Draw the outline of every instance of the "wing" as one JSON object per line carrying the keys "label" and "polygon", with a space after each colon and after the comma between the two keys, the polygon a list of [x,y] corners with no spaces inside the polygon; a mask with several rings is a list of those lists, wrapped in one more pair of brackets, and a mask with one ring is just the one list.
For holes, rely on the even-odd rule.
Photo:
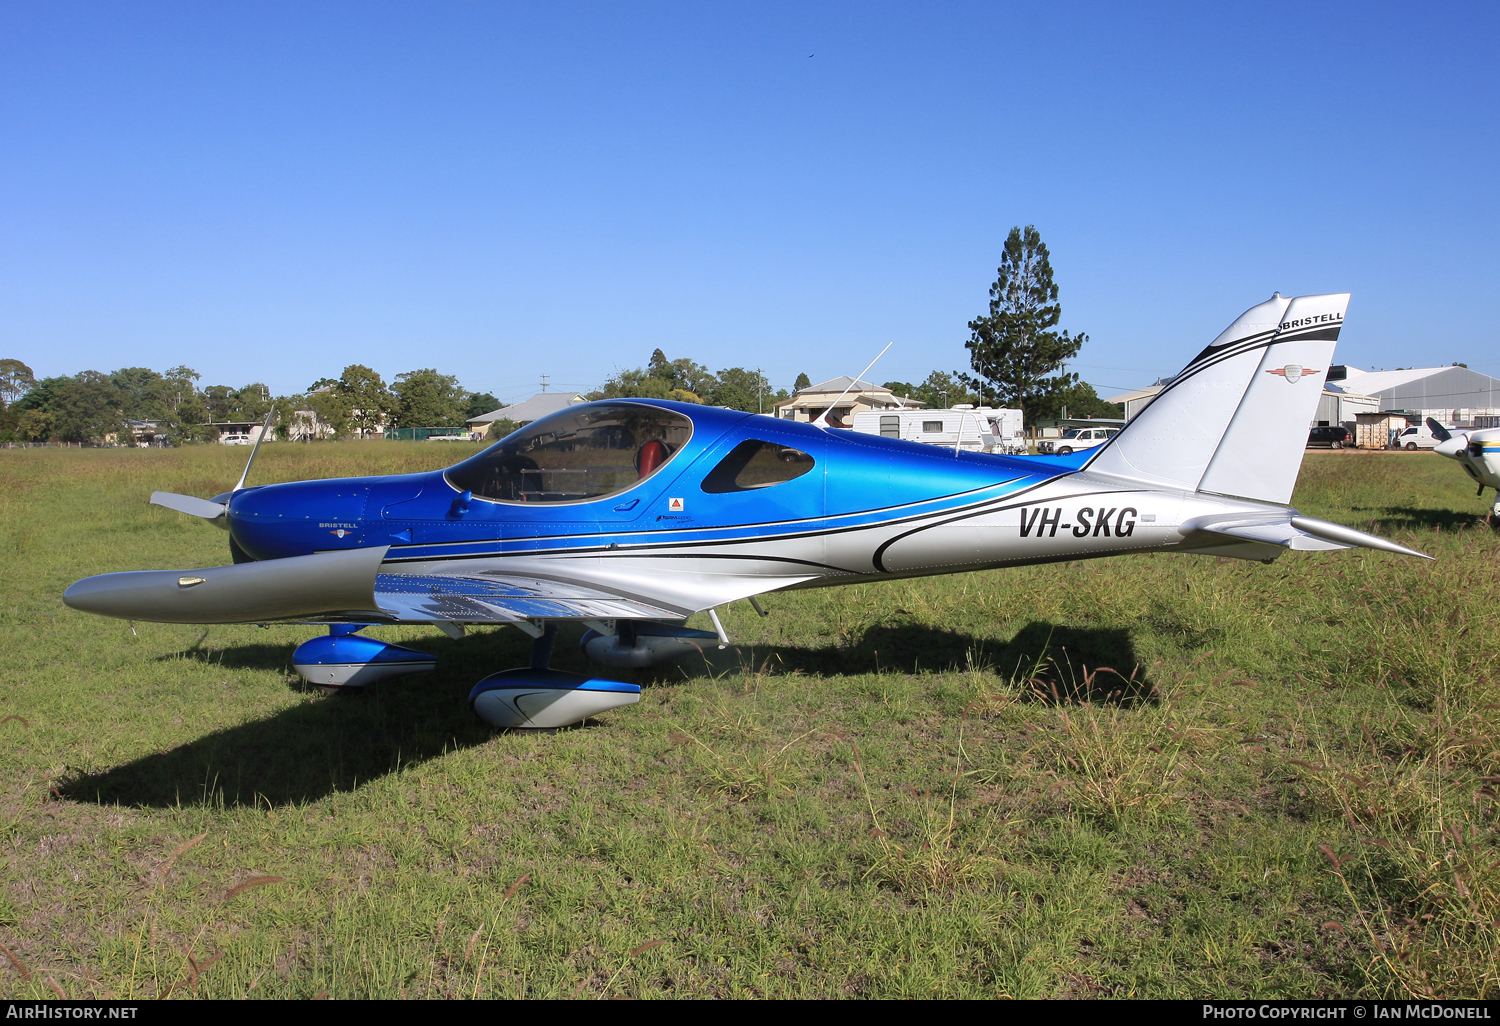
{"label": "wing", "polygon": [[603,559],[604,554],[530,556],[452,560],[388,561],[380,566],[374,585],[376,606],[401,622],[507,623],[541,619],[618,619],[683,620],[695,612],[808,581],[817,576],[803,566],[731,551],[716,553],[631,553]]}
{"label": "wing", "polygon": [[693,612],[805,581],[812,575],[787,571],[783,564],[729,560],[728,567],[705,558],[615,561],[608,566],[593,558],[383,562],[388,548],[381,546],[191,570],[126,572],[98,575],[74,583],[63,596],[68,606],[96,614],[134,620],[180,623],[234,623],[294,620],[317,622],[508,623],[539,619],[684,619]]}
{"label": "wing", "polygon": [[570,581],[546,580],[525,575],[491,572],[472,574],[411,574],[382,572],[376,575],[375,598],[378,607],[402,621],[424,622],[489,623],[534,619],[682,619],[692,612]]}

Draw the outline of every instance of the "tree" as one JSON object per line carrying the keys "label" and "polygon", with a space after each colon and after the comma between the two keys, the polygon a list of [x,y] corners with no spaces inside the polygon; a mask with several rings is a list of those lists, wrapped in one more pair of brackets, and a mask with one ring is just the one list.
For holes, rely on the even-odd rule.
{"label": "tree", "polygon": [[597,390],[588,395],[588,399],[619,398],[667,398],[671,388],[671,381],[651,376],[647,369],[637,368],[618,372],[610,378]]}
{"label": "tree", "polygon": [[810,387],[811,381],[808,375],[804,372],[798,374],[793,387],[794,391],[798,391]]}
{"label": "tree", "polygon": [[466,401],[465,420],[480,416],[494,411],[505,405],[493,395],[488,393],[473,393],[468,395]]}
{"label": "tree", "polygon": [[235,420],[261,422],[270,414],[273,407],[279,405],[272,397],[268,386],[259,382],[253,382],[237,390],[235,398]]}
{"label": "tree", "polygon": [[1060,303],[1047,248],[1034,226],[1012,228],[1005,244],[996,280],[990,289],[989,314],[969,322],[972,338],[966,343],[975,375],[962,375],[964,383],[996,396],[1005,407],[1020,408],[1029,420],[1047,397],[1077,384],[1077,374],[1057,373],[1066,361],[1074,357],[1088,338],[1082,332],[1076,336],[1054,330],[1060,320]]}
{"label": "tree", "polygon": [[0,359],[0,441],[13,441],[18,427],[17,415],[13,408],[16,402],[36,384],[32,369],[18,359]]}
{"label": "tree", "polygon": [[933,370],[922,383],[915,385],[899,381],[886,382],[883,387],[888,388],[897,396],[920,401],[930,408],[943,408],[961,404],[981,405],[980,397],[970,392],[962,375]]}
{"label": "tree", "polygon": [[16,419],[16,432],[26,441],[45,441],[53,437],[54,416],[42,408],[21,410]]}
{"label": "tree", "polygon": [[1119,418],[1123,416],[1123,405],[1107,402],[1098,396],[1094,388],[1087,383],[1079,381],[1074,384],[1038,398],[1027,414],[1033,418],[1061,418],[1065,409],[1069,418]]}
{"label": "tree", "polygon": [[0,408],[8,408],[37,384],[32,370],[20,360],[7,358],[0,360]]}
{"label": "tree", "polygon": [[487,431],[487,438],[493,440],[501,439],[518,429],[521,425],[513,420],[503,418],[490,422]]}
{"label": "tree", "polygon": [[651,353],[646,369],[648,376],[665,380],[670,379],[669,361],[662,349],[658,348]]}
{"label": "tree", "polygon": [[236,389],[223,385],[210,385],[203,389],[202,396],[211,422],[221,423],[236,419],[233,414],[237,403]]}
{"label": "tree", "polygon": [[154,370],[142,367],[121,368],[109,374],[109,378],[119,391],[123,414],[127,419],[148,420],[165,420],[171,411],[165,392],[163,376]]}
{"label": "tree", "polygon": [[378,373],[363,365],[349,365],[343,371],[334,389],[347,411],[347,422],[361,438],[382,429],[395,406],[394,398]]}
{"label": "tree", "polygon": [[[171,408],[169,418],[180,428],[209,424],[211,420],[209,409],[204,396],[198,389],[196,383],[201,377],[197,372],[185,366],[178,366],[169,369],[163,373],[163,402]],[[193,440],[207,439],[212,432],[193,432],[185,430],[180,434]]]}
{"label": "tree", "polygon": [[98,371],[84,371],[73,377],[56,377],[43,379],[15,404],[21,430],[32,440],[55,438],[69,442],[103,442],[108,435],[124,432],[121,392],[108,377]]}
{"label": "tree", "polygon": [[716,378],[706,367],[686,358],[680,358],[671,362],[669,369],[669,379],[674,390],[681,390],[700,396],[709,393],[717,382]]}
{"label": "tree", "polygon": [[769,409],[775,398],[767,380],[759,371],[752,371],[739,367],[723,369],[717,374],[717,382],[708,395],[711,404],[754,413]]}
{"label": "tree", "polygon": [[461,425],[466,419],[466,397],[456,377],[441,374],[431,367],[397,375],[391,387],[398,399],[395,408],[395,424],[400,427],[431,427]]}
{"label": "tree", "polygon": [[698,403],[718,384],[718,380],[705,367],[685,358],[669,360],[661,349],[655,349],[646,367],[617,372],[598,389],[588,395],[590,399],[611,398],[668,398],[680,401]]}
{"label": "tree", "polygon": [[347,400],[334,387],[327,387],[309,391],[297,406],[297,410],[309,410],[313,415],[315,423],[301,426],[308,429],[316,428],[318,424],[325,425],[335,437],[345,435],[350,428],[351,416],[351,408]]}

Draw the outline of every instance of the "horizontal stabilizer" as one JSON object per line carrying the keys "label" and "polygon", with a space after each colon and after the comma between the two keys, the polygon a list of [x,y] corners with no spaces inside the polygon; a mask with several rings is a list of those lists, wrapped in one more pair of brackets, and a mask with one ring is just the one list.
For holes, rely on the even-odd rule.
{"label": "horizontal stabilizer", "polygon": [[1209,515],[1186,521],[1179,528],[1184,535],[1205,532],[1245,542],[1251,542],[1301,551],[1329,550],[1362,547],[1376,549],[1423,558],[1433,558],[1386,539],[1338,524],[1298,515],[1291,510],[1261,513],[1253,512]]}
{"label": "horizontal stabilizer", "polygon": [[1272,512],[1245,512],[1198,517],[1184,523],[1180,528],[1185,534],[1200,531],[1240,540],[1279,546],[1283,548],[1299,550],[1347,549],[1351,545],[1329,541],[1301,532],[1292,526],[1289,512],[1276,511]]}
{"label": "horizontal stabilizer", "polygon": [[227,504],[214,502],[196,497],[161,491],[154,491],[149,499],[150,503],[190,515],[211,520],[224,516],[228,508]]}
{"label": "horizontal stabilizer", "polygon": [[1387,551],[1399,554],[1429,559],[1435,558],[1386,539],[1338,524],[1298,515],[1291,517],[1291,525],[1310,535],[1349,546],[1357,546]]}

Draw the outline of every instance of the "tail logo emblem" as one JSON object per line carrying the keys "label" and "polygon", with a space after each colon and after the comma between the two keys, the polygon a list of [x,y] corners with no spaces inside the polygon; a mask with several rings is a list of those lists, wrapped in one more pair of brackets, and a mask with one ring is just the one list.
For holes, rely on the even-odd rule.
{"label": "tail logo emblem", "polygon": [[1283,367],[1266,371],[1267,373],[1284,377],[1289,384],[1294,384],[1303,376],[1319,373],[1318,369],[1305,368],[1299,365],[1290,364]]}

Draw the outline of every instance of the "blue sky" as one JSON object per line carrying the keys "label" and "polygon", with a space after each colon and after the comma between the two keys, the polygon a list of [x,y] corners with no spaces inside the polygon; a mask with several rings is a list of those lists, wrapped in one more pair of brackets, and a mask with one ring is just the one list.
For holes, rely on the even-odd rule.
{"label": "blue sky", "polygon": [[1242,310],[1272,293],[1353,292],[1339,358],[1365,368],[1462,362],[1497,375],[1497,6],[1481,5],[1158,4],[187,4],[47,2],[0,6],[0,350],[44,374],[188,363],[209,383],[265,382],[285,393],[360,361],[387,375],[429,365],[506,398],[531,394],[540,375],[583,389],[661,349],[711,366],[761,365],[776,385],[858,371],[888,339],[898,342],[871,376],[884,381],[966,366],[966,321],[981,313],[1009,227],[1035,223],[1051,248],[1067,327],[1092,337],[1074,368],[1104,393],[1172,373]]}

